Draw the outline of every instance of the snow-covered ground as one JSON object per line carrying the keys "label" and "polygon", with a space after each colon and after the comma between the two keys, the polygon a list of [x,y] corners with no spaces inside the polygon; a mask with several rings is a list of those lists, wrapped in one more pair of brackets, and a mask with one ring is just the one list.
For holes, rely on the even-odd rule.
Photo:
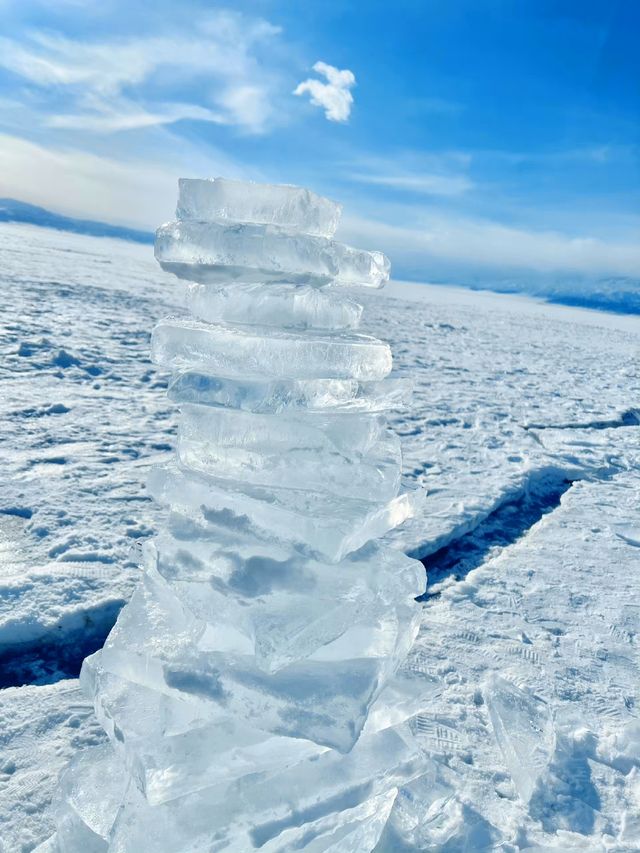
{"label": "snow-covered ground", "polygon": [[[404,439],[406,476],[429,488],[424,514],[393,535],[400,547],[424,558],[429,574],[421,635],[409,665],[425,683],[425,705],[420,724],[426,750],[436,758],[437,775],[396,803],[400,816],[412,795],[426,815],[410,849],[428,851],[640,850],[640,722],[638,718],[640,618],[640,319],[556,306],[518,297],[397,283],[368,299],[364,327],[392,343],[397,372],[416,379],[413,408],[392,418],[392,426]],[[170,452],[176,416],[164,396],[165,379],[148,361],[148,336],[154,321],[179,306],[180,288],[155,266],[149,247],[22,226],[0,225],[0,296],[2,311],[0,382],[0,677],[0,700],[0,851],[26,853],[49,833],[56,774],[78,748],[103,738],[73,680],[83,655],[99,646],[136,580],[138,543],[152,532],[161,515],[144,494],[147,468]],[[397,837],[384,839],[384,853],[402,853]]]}

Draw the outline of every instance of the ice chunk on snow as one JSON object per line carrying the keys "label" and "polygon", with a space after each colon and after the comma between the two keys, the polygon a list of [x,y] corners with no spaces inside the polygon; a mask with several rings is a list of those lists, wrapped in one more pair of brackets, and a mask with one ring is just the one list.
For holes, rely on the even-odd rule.
{"label": "ice chunk on snow", "polygon": [[522,802],[528,803],[533,793],[537,780],[548,765],[554,748],[555,739],[550,710],[545,702],[495,675],[490,677],[483,690],[483,694],[492,725],[495,737]]}
{"label": "ice chunk on snow", "polygon": [[312,235],[330,237],[335,233],[341,215],[342,205],[303,188],[294,186],[262,184],[218,178],[212,179],[183,179],[179,180],[179,193],[176,217],[183,220],[215,221],[219,219],[240,222],[277,225],[292,231],[298,231]]}
{"label": "ice chunk on snow", "polygon": [[[65,812],[72,812],[78,819],[74,832],[79,833],[86,829],[105,845],[124,793],[126,778],[120,762],[109,744],[98,745],[78,754],[62,775],[57,793],[58,802],[57,807],[63,817]],[[96,800],[94,794],[95,790],[100,790],[100,800]],[[57,832],[62,841],[65,830]],[[96,843],[96,849],[101,851],[107,847],[101,847]]]}
{"label": "ice chunk on snow", "polygon": [[[116,823],[113,844],[118,853],[160,853],[181,853],[186,849],[236,852],[258,850],[262,853],[281,853],[288,850],[340,853],[362,853],[371,849],[368,844],[375,844],[398,788],[425,771],[425,760],[416,745],[404,731],[391,729],[361,740],[347,756],[330,749],[283,771],[249,775],[232,785],[206,789],[153,807],[133,785]],[[358,828],[360,835],[350,836]]]}
{"label": "ice chunk on snow", "polygon": [[331,335],[319,333],[309,333],[303,337],[289,332],[208,324],[188,319],[168,318],[159,322],[153,330],[151,346],[152,359],[163,366],[172,369],[187,369],[192,368],[231,378],[272,377],[296,379],[323,378],[370,380],[381,380],[391,371],[392,359],[388,345],[372,337],[361,335]]}
{"label": "ice chunk on snow", "polygon": [[198,519],[204,518],[210,522],[252,533],[262,539],[273,537],[281,541],[288,541],[298,547],[307,548],[333,562],[360,548],[370,540],[381,536],[413,515],[417,504],[424,499],[424,492],[407,492],[382,505],[363,500],[341,499],[333,495],[286,489],[250,487],[244,484],[222,481],[179,470],[173,464],[152,469],[148,481],[149,492],[158,502]]}
{"label": "ice chunk on snow", "polygon": [[[308,740],[344,752],[350,750],[358,739],[371,705],[406,655],[418,629],[419,610],[414,606],[401,604],[375,625],[365,647],[356,642],[341,643],[328,654],[315,654],[270,673],[257,667],[254,655],[218,650],[216,638],[209,644],[205,623],[185,613],[183,627],[177,620],[169,586],[156,572],[146,571],[142,585],[122,612],[100,655],[100,663],[106,670],[135,683],[198,706],[204,719],[228,716],[266,732]],[[200,637],[197,641],[187,639],[198,623]],[[158,625],[176,628],[158,633]]]}
{"label": "ice chunk on snow", "polygon": [[216,407],[239,409],[250,412],[275,414],[287,411],[305,411],[317,413],[330,411],[343,412],[380,412],[405,406],[412,390],[412,382],[407,379],[387,379],[377,382],[362,382],[346,379],[252,380],[246,379],[230,379],[220,376],[212,376],[191,371],[175,375],[169,386],[168,398],[177,403],[190,403]]}
{"label": "ice chunk on snow", "polygon": [[182,181],[177,221],[158,230],[156,252],[161,265],[196,283],[187,288],[187,305],[197,318],[161,320],[152,336],[152,355],[157,364],[184,372],[173,379],[169,396],[182,405],[175,463],[151,472],[148,492],[171,510],[165,531],[145,545],[143,577],[101,650],[84,662],[80,680],[113,747],[87,753],[66,777],[53,853],[181,853],[185,851],[367,853],[377,844],[400,787],[425,774],[425,753],[412,721],[424,698],[424,680],[410,687],[400,671],[417,634],[421,613],[414,600],[426,583],[421,563],[371,541],[411,515],[419,494],[398,494],[402,464],[398,438],[388,432],[382,412],[402,402],[408,383],[385,379],[392,367],[390,347],[375,338],[344,332],[357,327],[362,309],[344,286],[380,286],[388,277],[388,261],[379,253],[362,252],[330,240],[340,208],[303,190],[219,181]]}
{"label": "ice chunk on snow", "polygon": [[309,283],[332,283],[342,286],[379,288],[388,281],[390,265],[388,260],[382,253],[359,250],[325,238],[288,233],[274,226],[240,224],[230,225],[192,221],[175,221],[162,226],[156,231],[155,256],[162,268],[182,278],[202,283],[229,283],[235,280],[245,283],[277,282],[298,284]]}
{"label": "ice chunk on snow", "polygon": [[235,284],[228,286],[220,286],[192,283],[187,286],[186,297],[187,308],[198,318],[213,323],[236,323],[242,325],[257,325],[293,328],[354,329],[359,325],[363,307],[354,300],[342,295],[330,286],[316,288],[309,285],[291,285]]}

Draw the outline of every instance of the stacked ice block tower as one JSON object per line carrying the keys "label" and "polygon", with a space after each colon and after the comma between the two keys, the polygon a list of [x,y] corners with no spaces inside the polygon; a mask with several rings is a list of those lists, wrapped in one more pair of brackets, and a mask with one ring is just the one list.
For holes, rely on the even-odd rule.
{"label": "stacked ice block tower", "polygon": [[62,778],[57,834],[44,849],[66,853],[206,853],[229,851],[364,853],[375,849],[400,788],[426,773],[426,763],[412,719],[420,700],[410,670],[401,670],[418,629],[419,607],[413,599],[425,590],[424,566],[376,540],[411,514],[416,497],[401,491],[401,454],[398,438],[386,429],[384,411],[401,405],[409,393],[405,381],[387,378],[393,364],[388,344],[355,332],[363,310],[354,298],[355,288],[381,288],[390,269],[383,254],[356,250],[333,241],[341,207],[305,189],[217,180],[181,180],[177,220],[158,229],[155,255],[163,268],[186,280],[187,317],[164,319],[152,333],[152,359],[173,373],[168,394],[181,409],[175,461],[152,472],[148,486],[152,496],[169,510],[162,531],[146,549],[143,579],[100,652],[85,661],[81,677],[110,743],[81,753]]}

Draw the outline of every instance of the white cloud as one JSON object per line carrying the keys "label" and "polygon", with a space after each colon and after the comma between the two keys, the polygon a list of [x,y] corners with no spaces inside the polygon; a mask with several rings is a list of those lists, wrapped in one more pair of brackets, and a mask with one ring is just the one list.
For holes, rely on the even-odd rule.
{"label": "white cloud", "polygon": [[465,175],[452,175],[432,173],[405,173],[383,174],[353,173],[350,178],[359,182],[373,185],[384,186],[421,195],[450,196],[458,196],[470,190],[475,184]]}
{"label": "white cloud", "polygon": [[[167,124],[186,118],[238,126],[249,132],[262,132],[271,120],[275,73],[258,59],[259,49],[279,35],[280,29],[259,18],[251,18],[229,11],[211,13],[173,36],[154,35],[94,42],[74,40],[57,34],[32,32],[24,42],[0,37],[0,66],[21,77],[36,90],[48,94],[55,105],[47,105],[46,122],[50,126],[97,131],[113,131]],[[154,92],[171,90],[173,85],[190,96],[165,102]],[[153,85],[159,78],[163,84],[154,91]]]}
{"label": "white cloud", "polygon": [[640,244],[633,242],[611,241],[589,236],[573,236],[557,231],[537,231],[507,226],[485,219],[454,217],[443,211],[415,210],[413,218],[422,224],[407,227],[356,217],[346,218],[341,228],[340,237],[358,245],[380,248],[388,254],[396,265],[419,271],[425,280],[434,280],[434,269],[451,273],[459,270],[463,276],[471,271],[489,271],[503,276],[514,270],[548,274],[579,274],[586,277],[621,276],[640,277]]}
{"label": "white cloud", "polygon": [[345,163],[345,176],[350,180],[367,185],[385,187],[414,195],[450,197],[460,196],[474,188],[475,184],[469,176],[468,171],[471,164],[471,156],[463,152],[455,151],[427,152],[426,151],[397,151],[392,157],[379,157],[360,153],[357,159]]}
{"label": "white cloud", "polygon": [[159,110],[149,111],[126,104],[120,104],[119,109],[105,104],[101,109],[91,113],[64,114],[51,116],[46,122],[49,127],[77,130],[85,130],[97,132],[112,132],[171,124],[180,119],[194,119],[222,124],[231,123],[223,113],[214,111],[193,104],[173,104],[165,103]]}
{"label": "white cloud", "polygon": [[150,158],[122,160],[95,155],[73,148],[46,147],[15,136],[0,133],[0,197],[10,197],[44,206],[65,214],[147,229],[153,229],[173,216],[177,191],[177,179],[182,176],[214,176],[220,174],[236,178],[261,177],[247,174],[244,169],[228,157],[211,149],[204,155],[184,141],[179,144],[167,133],[166,144],[160,147],[174,157],[160,162]]}
{"label": "white cloud", "polygon": [[314,78],[310,78],[300,83],[292,93],[299,96],[308,93],[311,97],[311,103],[324,109],[326,118],[331,121],[346,122],[350,115],[353,102],[353,97],[350,90],[356,83],[355,75],[348,69],[340,70],[319,60],[313,67],[313,70],[327,78],[328,83],[324,83]]}

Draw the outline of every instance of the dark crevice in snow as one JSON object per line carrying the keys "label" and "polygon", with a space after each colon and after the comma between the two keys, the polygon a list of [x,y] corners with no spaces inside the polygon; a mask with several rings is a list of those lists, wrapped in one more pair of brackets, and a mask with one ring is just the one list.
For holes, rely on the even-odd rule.
{"label": "dark crevice in snow", "polygon": [[451,578],[456,581],[463,580],[470,572],[498,554],[502,550],[518,541],[544,516],[559,506],[562,497],[574,482],[557,468],[531,472],[522,490],[515,496],[503,502],[481,521],[470,531],[448,543],[422,560],[427,572],[427,591],[416,600],[425,601],[438,595],[441,583]]}
{"label": "dark crevice in snow", "polygon": [[589,421],[580,423],[548,424],[542,424],[530,423],[525,426],[525,430],[534,430],[554,429],[569,430],[588,429],[601,430],[613,428],[618,428],[640,426],[640,409],[630,409],[621,413],[618,417],[610,419]]}
{"label": "dark crevice in snow", "polygon": [[0,645],[0,689],[17,686],[50,684],[64,679],[77,678],[84,658],[101,648],[116,620],[124,601],[113,601],[100,608],[96,608],[85,616],[85,626],[81,629],[65,630],[62,626],[58,626],[32,642],[12,645]]}

